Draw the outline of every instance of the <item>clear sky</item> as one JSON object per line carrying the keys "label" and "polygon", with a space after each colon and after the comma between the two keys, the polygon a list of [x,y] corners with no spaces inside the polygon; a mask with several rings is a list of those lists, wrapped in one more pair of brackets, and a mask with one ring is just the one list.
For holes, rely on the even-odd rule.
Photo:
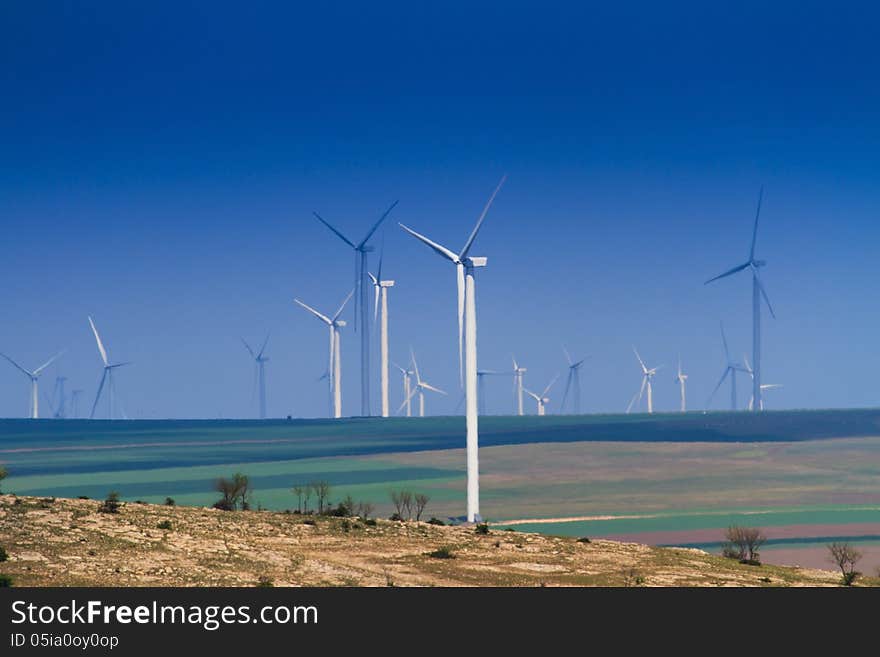
{"label": "clear sky", "polygon": [[[449,398],[428,398],[429,413],[451,413],[458,401],[454,269],[397,227],[398,220],[458,250],[501,174],[509,174],[472,253],[490,257],[477,282],[480,367],[506,369],[512,352],[528,369],[525,385],[540,388],[566,366],[560,344],[590,358],[582,378],[585,411],[623,411],[641,381],[631,345],[652,365],[664,364],[655,384],[655,408],[673,410],[678,403],[673,369],[681,353],[692,407],[702,407],[725,364],[717,325],[723,319],[734,354],[751,351],[751,287],[747,274],[704,286],[702,281],[746,260],[758,188],[766,186],[757,253],[769,263],[762,273],[778,319],[764,319],[764,380],[786,386],[766,394],[768,408],[875,406],[877,365],[880,111],[877,11],[867,3],[774,2],[656,3],[311,3],[100,3],[11,1],[0,5],[0,295],[0,349],[32,369],[63,347],[70,351],[42,379],[47,394],[59,372],[84,391],[81,412],[91,405],[102,370],[85,316],[93,314],[113,359],[134,361],[117,376],[119,394],[132,417],[247,417],[256,414],[252,366],[238,336],[257,342],[269,331],[268,404],[270,415],[325,416],[326,330],[292,302],[294,295],[329,312],[352,287],[354,254],[310,215],[314,209],[356,240],[394,199],[401,201],[375,242],[385,241],[385,274],[398,282],[390,294],[392,355],[399,362],[412,344],[426,380],[450,392]],[[28,380],[0,361],[0,416],[26,415]],[[343,411],[359,411],[357,337],[349,327],[343,334]],[[511,380],[495,379],[489,385],[489,412],[512,409]],[[555,413],[565,374],[550,395]],[[400,381],[395,375],[391,399],[400,404]]]}

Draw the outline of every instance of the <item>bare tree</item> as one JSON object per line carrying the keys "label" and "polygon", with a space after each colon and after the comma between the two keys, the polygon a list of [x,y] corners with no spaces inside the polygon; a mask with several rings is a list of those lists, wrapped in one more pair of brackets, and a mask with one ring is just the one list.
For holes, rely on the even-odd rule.
{"label": "bare tree", "polygon": [[304,508],[303,513],[309,514],[309,502],[313,493],[313,489],[311,483],[304,485]]}
{"label": "bare tree", "polygon": [[214,505],[215,508],[226,510],[235,510],[236,508],[247,511],[250,507],[249,498],[249,481],[247,476],[240,473],[235,473],[231,479],[221,477],[215,480],[214,490],[220,493],[222,497]]}
{"label": "bare tree", "polygon": [[416,513],[416,520],[419,521],[422,514],[426,506],[430,499],[428,495],[420,493],[414,494],[414,501]]}
{"label": "bare tree", "polygon": [[411,519],[412,515],[413,496],[410,491],[401,491],[402,504],[403,508],[407,520]]}
{"label": "bare tree", "polygon": [[735,558],[744,563],[760,564],[759,556],[760,547],[766,542],[766,538],[760,529],[744,527],[734,525],[728,527],[725,534],[727,541],[723,547],[723,555],[730,558]]}
{"label": "bare tree", "polygon": [[863,557],[861,553],[848,543],[837,543],[835,542],[827,546],[830,554],[830,560],[840,568],[843,578],[843,584],[846,586],[851,586],[859,574],[855,569],[856,563]]}
{"label": "bare tree", "polygon": [[311,487],[315,494],[318,507],[318,515],[323,514],[325,510],[325,503],[327,502],[331,489],[331,485],[326,481],[322,480],[320,481],[312,482]]}
{"label": "bare tree", "polygon": [[298,508],[297,506],[298,513],[302,514],[303,510],[303,498],[305,491],[305,487],[300,484],[296,484],[291,489],[294,494],[297,498],[298,502]]}
{"label": "bare tree", "polygon": [[401,491],[390,490],[390,497],[392,502],[395,507],[396,513],[397,518],[403,520],[404,507],[402,493]]}
{"label": "bare tree", "polygon": [[361,502],[358,506],[358,515],[365,520],[369,519],[369,516],[373,513],[374,509],[374,505],[370,503],[366,502]]}

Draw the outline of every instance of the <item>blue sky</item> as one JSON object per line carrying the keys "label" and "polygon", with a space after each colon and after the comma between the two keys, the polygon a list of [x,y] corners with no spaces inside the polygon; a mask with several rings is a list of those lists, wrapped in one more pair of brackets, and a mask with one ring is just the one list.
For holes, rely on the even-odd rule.
{"label": "blue sky", "polygon": [[[92,313],[114,359],[135,361],[117,380],[128,414],[137,417],[237,417],[254,415],[253,370],[238,336],[256,341],[272,330],[267,371],[270,415],[325,415],[325,329],[291,302],[295,295],[322,309],[334,308],[351,287],[353,254],[311,216],[313,210],[357,237],[395,198],[401,201],[385,226],[385,271],[398,282],[390,294],[392,355],[398,361],[414,346],[425,379],[451,392],[449,398],[428,398],[428,412],[451,412],[458,401],[454,271],[395,225],[400,221],[458,249],[502,173],[509,175],[474,249],[490,261],[478,280],[480,366],[501,370],[514,352],[527,369],[526,384],[539,389],[566,365],[559,344],[591,357],[582,378],[585,411],[622,411],[641,381],[631,344],[652,364],[664,364],[654,387],[657,409],[675,409],[674,365],[681,352],[693,407],[702,407],[724,366],[717,323],[724,320],[733,352],[751,351],[750,280],[742,275],[705,287],[702,281],[746,259],[758,188],[766,186],[757,254],[769,262],[763,277],[778,317],[765,320],[764,379],[786,386],[767,395],[769,408],[876,406],[874,340],[880,321],[875,292],[880,137],[876,11],[865,6],[794,3],[591,4],[447,3],[433,5],[336,3],[322,8],[283,7],[281,3],[178,3],[137,8],[108,4],[10,2],[0,7],[0,206],[3,315],[0,349],[32,368],[63,347],[70,351],[43,379],[44,392],[61,372],[90,406],[100,375],[100,360],[85,318]],[[27,412],[27,380],[10,366],[0,367],[0,416],[22,416]],[[357,338],[350,329],[343,336],[344,413],[358,412]],[[491,413],[512,409],[510,381],[492,380],[487,400]],[[392,399],[399,403],[401,383],[394,377]]]}

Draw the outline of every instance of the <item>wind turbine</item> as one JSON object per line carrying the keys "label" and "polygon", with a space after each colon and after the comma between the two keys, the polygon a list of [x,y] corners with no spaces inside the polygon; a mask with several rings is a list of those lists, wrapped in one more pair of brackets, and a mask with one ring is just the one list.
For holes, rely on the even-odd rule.
{"label": "wind turbine", "polygon": [[627,407],[627,413],[629,413],[633,405],[637,401],[640,403],[645,390],[647,389],[647,396],[648,414],[653,413],[652,388],[652,380],[656,373],[663,365],[653,368],[647,368],[637,351],[635,347],[632,348],[640,364],[643,374],[642,382],[640,390],[637,394],[638,401],[635,394]]}
{"label": "wind turbine", "polygon": [[460,375],[462,375],[462,342],[466,350],[463,377],[465,382],[467,430],[466,444],[467,454],[467,522],[480,521],[479,506],[478,428],[476,315],[475,288],[475,268],[487,266],[487,257],[469,256],[470,251],[488,211],[507,176],[501,180],[486,204],[474,228],[460,253],[456,253],[401,224],[403,229],[433,249],[436,253],[450,261],[456,267],[458,296]]}
{"label": "wind turbine", "polygon": [[[96,340],[97,345],[103,364],[103,371],[93,406],[90,415],[90,419],[93,419],[106,382],[108,391],[108,413],[109,419],[113,419],[114,401],[115,386],[113,382],[113,372],[118,368],[129,364],[131,362],[111,363],[108,358],[107,352],[102,342],[92,317],[88,315],[88,321]],[[122,414],[125,418],[124,410]]]}
{"label": "wind turbine", "polygon": [[266,419],[266,395],[265,372],[265,363],[270,359],[263,355],[269,339],[268,333],[263,344],[258,353],[255,353],[248,343],[247,343],[242,336],[241,340],[256,365],[259,385],[259,407],[260,419]]}
{"label": "wind turbine", "polygon": [[761,326],[761,297],[763,296],[771,315],[775,320],[775,315],[766,292],[760,279],[758,269],[766,265],[766,261],[755,259],[755,253],[756,239],[763,192],[763,186],[760,191],[754,225],[749,258],[746,263],[733,268],[709,280],[705,284],[721,279],[746,269],[750,270],[752,274],[753,343],[754,374],[752,378],[753,397],[757,402],[757,410],[761,409],[761,338],[760,334]]}
{"label": "wind turbine", "polygon": [[519,367],[517,362],[514,356],[512,355],[514,383],[514,393],[516,406],[518,415],[521,416],[524,414],[523,409],[523,394],[524,390],[523,383],[523,376],[527,369],[523,367]]}
{"label": "wind turbine", "polygon": [[578,361],[573,361],[565,346],[562,347],[568,363],[568,378],[560,407],[563,411],[570,391],[573,391],[573,402],[574,414],[580,415],[581,393],[579,374],[580,370],[586,359],[586,357]]}
{"label": "wind turbine", "polygon": [[[766,390],[783,388],[783,384],[761,384],[761,388],[762,392]],[[749,363],[747,356],[744,355],[745,370],[750,376],[754,377],[754,372]],[[748,410],[754,410],[754,396],[751,396],[749,403]],[[763,396],[760,401],[760,405],[759,410],[764,410]]]}
{"label": "wind turbine", "polygon": [[[500,375],[506,376],[507,372],[500,372],[492,370],[478,370],[477,374],[478,384],[478,405],[479,415],[486,415],[486,396],[485,377],[487,376]],[[466,396],[463,391],[463,393],[456,406],[455,411],[457,413],[463,403],[465,402]]]}
{"label": "wind turbine", "polygon": [[79,416],[78,410],[79,406],[79,398],[82,392],[82,389],[76,389],[71,392],[71,418],[78,418]]}
{"label": "wind turbine", "polygon": [[680,384],[680,394],[681,404],[680,409],[682,413],[686,413],[686,382],[688,378],[688,374],[683,374],[680,355],[679,357],[677,374],[674,381]]}
{"label": "wind turbine", "polygon": [[51,358],[44,364],[32,371],[27,370],[5,354],[0,353],[0,355],[30,379],[31,383],[30,419],[39,419],[38,384],[39,378],[44,370],[52,363],[60,357],[64,352],[63,350]]}
{"label": "wind turbine", "polygon": [[331,405],[330,413],[332,417],[337,419],[341,417],[341,384],[340,329],[346,325],[345,321],[338,318],[354,293],[353,289],[346,297],[332,318],[321,313],[298,299],[294,299],[295,302],[327,325],[329,329],[329,349],[328,380]]}
{"label": "wind turbine", "polygon": [[716,393],[729,374],[731,378],[731,410],[737,410],[737,400],[736,375],[738,371],[745,371],[740,364],[733,361],[730,355],[726,338],[722,322],[721,327],[721,335],[725,352],[726,366],[718,383],[709,398],[706,406],[709,406]]}
{"label": "wind turbine", "polygon": [[411,360],[416,380],[416,384],[398,410],[399,413],[404,407],[408,405],[411,399],[415,394],[419,394],[419,417],[425,417],[425,389],[439,394],[448,395],[445,391],[435,387],[422,380],[421,380],[418,367],[414,353],[411,350]]}
{"label": "wind turbine", "polygon": [[398,415],[405,405],[406,411],[406,417],[411,417],[411,395],[410,393],[411,389],[410,384],[413,371],[402,367],[394,362],[395,367],[403,374],[404,404],[398,412]]}
{"label": "wind turbine", "polygon": [[546,387],[542,393],[538,395],[531,391],[526,389],[525,392],[536,400],[537,404],[537,413],[540,417],[545,415],[546,404],[551,400],[546,396],[550,389],[558,378],[558,373]]}
{"label": "wind turbine", "polygon": [[395,280],[382,280],[382,256],[380,256],[378,271],[376,276],[368,272],[375,291],[374,310],[374,321],[380,320],[380,373],[381,395],[381,416],[387,418],[389,414],[389,374],[388,327],[388,310],[387,293],[389,288],[394,286]]}
{"label": "wind turbine", "polygon": [[361,416],[371,416],[370,399],[370,387],[369,362],[370,354],[369,327],[367,304],[368,253],[374,249],[367,244],[379,226],[398,203],[396,200],[385,212],[373,226],[362,240],[356,244],[349,239],[320,216],[316,211],[313,215],[355,251],[355,290],[357,294],[355,301],[355,330],[360,329],[361,337]]}

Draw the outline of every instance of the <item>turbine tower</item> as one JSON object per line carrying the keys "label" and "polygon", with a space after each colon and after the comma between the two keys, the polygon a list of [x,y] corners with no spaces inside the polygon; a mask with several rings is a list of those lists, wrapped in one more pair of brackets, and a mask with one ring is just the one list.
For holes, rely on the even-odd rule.
{"label": "turbine tower", "polygon": [[466,444],[467,456],[467,522],[475,522],[481,520],[479,509],[478,426],[476,318],[475,283],[475,268],[487,266],[487,258],[468,255],[486,216],[498,192],[504,183],[506,177],[502,177],[485,206],[474,228],[460,253],[456,253],[401,224],[403,229],[433,249],[436,253],[450,261],[457,269],[460,375],[462,375],[462,342],[466,350],[463,377],[465,382],[467,430]]}
{"label": "turbine tower", "polygon": [[527,370],[527,368],[519,367],[517,362],[514,356],[512,355],[514,383],[514,398],[518,416],[522,416],[524,414],[523,407],[523,394],[524,390],[523,383],[523,378],[524,374]]}
{"label": "turbine tower", "polygon": [[[115,370],[126,365],[130,364],[130,362],[113,363],[109,361],[107,352],[101,340],[93,319],[89,316],[88,321],[95,338],[97,345],[103,364],[103,370],[96,396],[90,415],[90,419],[93,419],[104,388],[106,383],[108,392],[108,419],[113,419],[114,405],[115,385],[113,381],[113,374]],[[127,419],[123,410],[122,414],[123,418]]]}
{"label": "turbine tower", "polygon": [[247,343],[242,336],[241,340],[251,357],[255,361],[259,390],[259,415],[260,419],[266,419],[266,394],[265,371],[265,364],[269,359],[264,354],[269,338],[268,333],[258,353],[255,353],[248,343]]}
{"label": "turbine tower", "polygon": [[653,413],[652,380],[656,373],[663,365],[649,369],[642,360],[635,347],[632,348],[638,360],[642,370],[643,376],[640,391],[634,395],[627,408],[627,413],[629,413],[634,403],[640,403],[645,390],[647,390],[647,405],[649,414]]}
{"label": "turbine tower", "polygon": [[341,351],[340,329],[346,325],[345,321],[338,318],[354,293],[353,289],[346,297],[332,318],[321,313],[298,299],[294,299],[295,302],[327,325],[329,329],[329,349],[328,378],[330,402],[330,416],[337,419],[341,417]]}
{"label": "turbine tower", "polygon": [[731,410],[737,410],[737,398],[736,377],[737,371],[745,371],[740,364],[736,362],[731,358],[722,322],[721,327],[721,335],[725,352],[726,366],[717,385],[711,394],[707,402],[707,407],[710,405],[715,394],[724,382],[729,374],[731,378]]}
{"label": "turbine tower", "polygon": [[579,372],[585,361],[586,357],[578,361],[573,361],[567,349],[564,345],[562,348],[568,363],[568,376],[565,389],[560,407],[561,411],[564,411],[570,390],[573,394],[573,406],[574,414],[579,415],[581,411],[581,392],[579,376]]}
{"label": "turbine tower", "polygon": [[558,373],[546,387],[543,392],[539,395],[531,391],[526,389],[525,392],[536,400],[537,404],[537,413],[540,417],[545,415],[546,404],[551,400],[546,396],[550,389],[558,378]]}
{"label": "turbine tower", "polygon": [[775,314],[759,276],[759,268],[766,265],[766,261],[755,259],[755,251],[757,232],[763,192],[763,186],[760,191],[754,225],[749,258],[746,263],[733,268],[709,280],[705,284],[721,279],[746,269],[750,270],[752,274],[753,345],[754,374],[752,384],[752,394],[757,403],[755,410],[761,410],[761,296],[766,303],[771,315],[775,320]]}
{"label": "turbine tower", "polygon": [[382,280],[382,256],[380,256],[378,271],[376,277],[369,273],[375,291],[374,308],[374,321],[380,321],[380,373],[381,395],[381,417],[389,417],[389,366],[388,327],[388,308],[387,293],[389,288],[394,286],[395,280]]}
{"label": "turbine tower", "polygon": [[686,382],[688,378],[688,374],[683,374],[680,355],[679,357],[677,374],[674,381],[680,384],[680,401],[681,399],[680,410],[682,413],[686,413]]}
{"label": "turbine tower", "polygon": [[355,330],[360,330],[361,344],[361,416],[371,416],[370,397],[370,368],[369,364],[370,354],[369,326],[367,305],[368,283],[368,253],[374,249],[367,244],[379,226],[398,203],[396,200],[385,212],[373,226],[362,240],[356,244],[349,239],[320,216],[316,211],[313,215],[355,251],[355,283],[354,287],[357,294],[355,298]]}
{"label": "turbine tower", "polygon": [[413,371],[404,368],[395,363],[394,362],[395,367],[403,374],[404,403],[398,411],[398,415],[405,406],[406,409],[406,417],[411,417],[411,389],[410,384]]}
{"label": "turbine tower", "polygon": [[[761,388],[762,392],[767,390],[783,388],[783,384],[761,384]],[[744,353],[744,359],[745,369],[751,377],[754,377],[754,372],[749,363],[747,356]],[[751,396],[749,403],[748,410],[754,410],[754,396]],[[762,396],[759,410],[764,410],[763,396]]]}
{"label": "turbine tower", "polygon": [[79,416],[78,410],[79,406],[79,398],[82,392],[81,388],[71,391],[71,418],[78,418]]}
{"label": "turbine tower", "polygon": [[61,356],[65,352],[61,351],[44,364],[32,371],[27,370],[5,354],[0,353],[0,355],[30,379],[31,383],[30,407],[29,411],[31,419],[39,419],[38,382],[42,373],[47,367]]}
{"label": "turbine tower", "polygon": [[419,394],[419,417],[425,417],[425,389],[440,394],[447,395],[446,392],[429,384],[421,379],[416,359],[414,354],[411,349],[411,360],[416,380],[416,384],[398,410],[399,413],[404,407],[410,403],[411,399],[415,394]]}

